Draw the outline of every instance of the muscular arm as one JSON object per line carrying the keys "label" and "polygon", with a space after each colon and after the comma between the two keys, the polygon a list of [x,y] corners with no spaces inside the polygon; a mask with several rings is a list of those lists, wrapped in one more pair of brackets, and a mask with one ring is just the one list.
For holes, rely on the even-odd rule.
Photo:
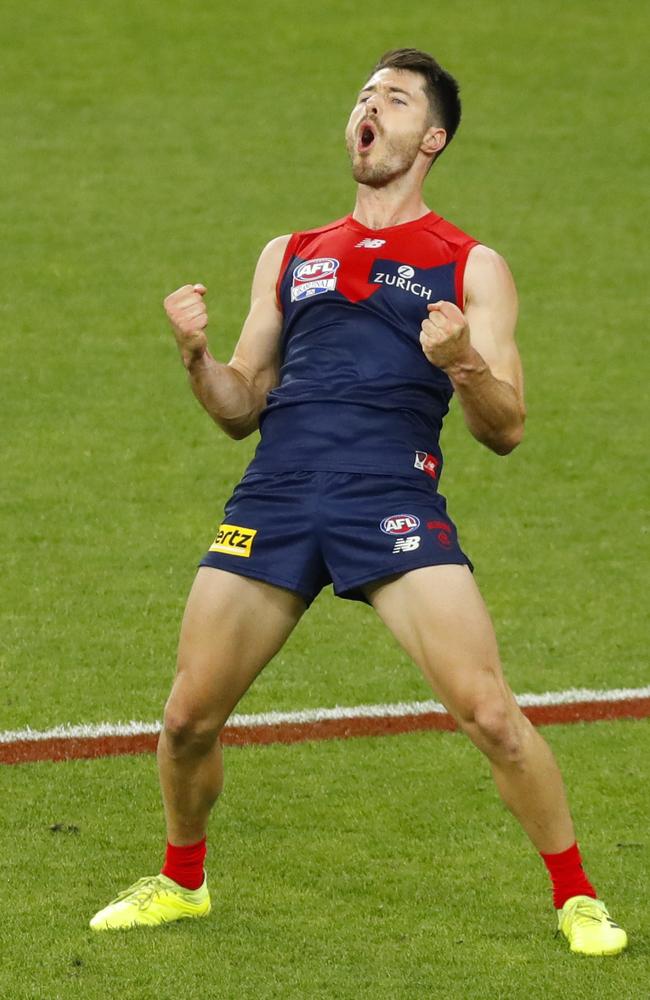
{"label": "muscular arm", "polygon": [[519,444],[523,436],[525,415],[522,368],[514,337],[517,314],[517,298],[514,282],[506,263],[496,252],[478,245],[471,252],[466,266],[465,283],[466,300],[464,313],[451,303],[442,302],[431,305],[428,319],[423,322],[421,341],[426,357],[449,375],[462,407],[466,423],[476,439],[498,454],[507,454]]}
{"label": "muscular arm", "polygon": [[236,439],[245,437],[257,428],[259,415],[265,405],[268,392],[277,384],[279,372],[279,343],[282,325],[282,316],[276,302],[275,287],[282,259],[289,237],[283,236],[271,241],[261,253],[253,279],[250,308],[232,358],[228,364],[219,363],[210,352],[204,330],[207,325],[207,313],[203,299],[206,290],[202,285],[184,286],[165,300],[165,307],[173,328],[193,393],[208,413],[228,435]]}

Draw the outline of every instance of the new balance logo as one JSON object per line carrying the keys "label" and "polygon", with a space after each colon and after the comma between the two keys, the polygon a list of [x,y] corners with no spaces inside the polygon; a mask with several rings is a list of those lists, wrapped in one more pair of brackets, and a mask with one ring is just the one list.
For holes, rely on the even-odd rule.
{"label": "new balance logo", "polygon": [[392,550],[393,554],[401,552],[409,552],[417,550],[419,547],[421,539],[420,536],[411,536],[399,538],[398,537]]}
{"label": "new balance logo", "polygon": [[378,249],[386,243],[386,240],[367,238],[365,238],[355,245],[355,249],[356,248]]}

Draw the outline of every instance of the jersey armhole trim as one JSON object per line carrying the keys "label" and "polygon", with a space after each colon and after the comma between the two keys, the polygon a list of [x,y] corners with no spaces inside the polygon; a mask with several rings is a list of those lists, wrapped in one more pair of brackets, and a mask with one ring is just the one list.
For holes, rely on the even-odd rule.
{"label": "jersey armhole trim", "polygon": [[283,307],[280,294],[281,285],[289,262],[293,253],[294,248],[298,241],[300,233],[293,233],[288,242],[284,252],[275,288],[276,302],[279,311],[283,314]]}
{"label": "jersey armhole trim", "polygon": [[463,247],[461,253],[457,259],[454,277],[455,283],[455,292],[458,307],[463,311],[465,307],[464,280],[464,276],[468,257],[470,252],[475,246],[480,245],[478,240],[472,240]]}

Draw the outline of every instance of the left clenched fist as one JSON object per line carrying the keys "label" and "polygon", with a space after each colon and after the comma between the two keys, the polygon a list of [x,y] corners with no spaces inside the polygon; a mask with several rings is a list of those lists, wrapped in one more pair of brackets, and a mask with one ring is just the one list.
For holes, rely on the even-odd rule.
{"label": "left clenched fist", "polygon": [[442,300],[435,303],[427,305],[428,315],[421,325],[420,341],[424,354],[431,363],[441,369],[445,369],[461,362],[467,356],[470,346],[469,326],[462,311],[453,303]]}

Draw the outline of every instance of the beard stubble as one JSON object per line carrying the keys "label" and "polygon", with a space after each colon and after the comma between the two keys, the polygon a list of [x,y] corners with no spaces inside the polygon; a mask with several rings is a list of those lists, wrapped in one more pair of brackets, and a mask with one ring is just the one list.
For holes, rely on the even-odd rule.
{"label": "beard stubble", "polygon": [[350,140],[347,144],[352,166],[353,176],[356,182],[370,187],[379,188],[385,186],[392,181],[408,172],[414,162],[421,145],[423,133],[418,132],[402,138],[399,142],[394,139],[387,138],[384,132],[380,137],[385,147],[380,158],[376,162],[371,162],[370,158],[356,157],[356,144],[354,139]]}

